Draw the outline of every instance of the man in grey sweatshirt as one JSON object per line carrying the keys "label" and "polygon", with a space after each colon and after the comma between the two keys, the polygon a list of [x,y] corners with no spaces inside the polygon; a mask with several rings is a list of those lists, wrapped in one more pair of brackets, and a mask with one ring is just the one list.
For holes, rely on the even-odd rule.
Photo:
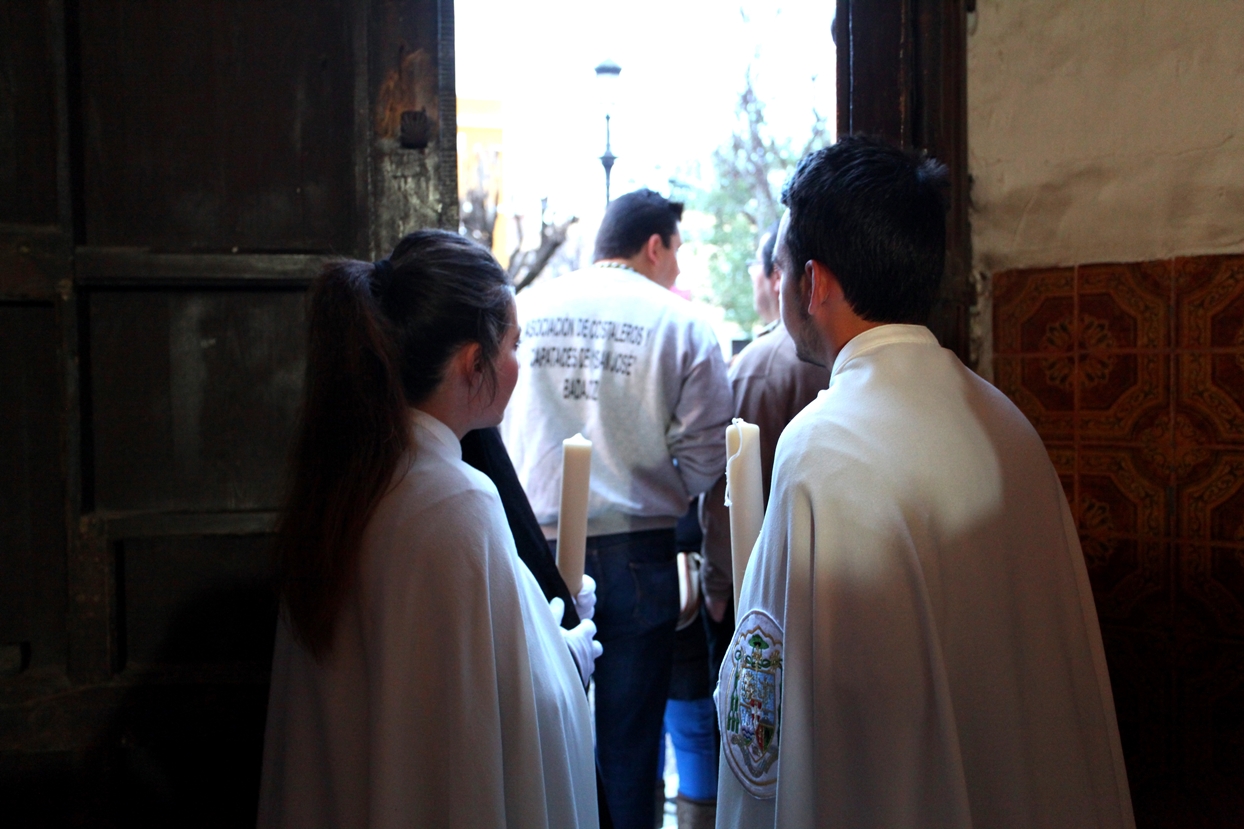
{"label": "man in grey sweatshirt", "polygon": [[518,296],[520,376],[502,427],[503,437],[536,515],[550,539],[555,537],[559,502],[562,440],[579,432],[593,442],[586,572],[597,581],[596,621],[604,652],[595,664],[597,751],[610,813],[617,829],[648,829],[652,825],[659,744],[679,600],[673,528],[691,500],[710,487],[725,468],[724,432],[733,408],[721,347],[712,329],[691,304],[670,291],[679,272],[677,258],[682,205],[642,189],[612,201],[598,232],[593,266],[536,286]]}

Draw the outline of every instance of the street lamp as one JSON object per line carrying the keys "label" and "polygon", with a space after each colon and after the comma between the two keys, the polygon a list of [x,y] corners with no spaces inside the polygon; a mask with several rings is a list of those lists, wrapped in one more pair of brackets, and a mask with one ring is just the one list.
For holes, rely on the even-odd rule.
{"label": "street lamp", "polygon": [[609,59],[594,67],[605,108],[606,134],[606,145],[604,154],[600,157],[605,173],[606,207],[610,201],[610,176],[612,167],[617,157],[612,153],[610,141],[611,137],[610,132],[611,110],[615,104],[616,84],[621,71],[621,67]]}

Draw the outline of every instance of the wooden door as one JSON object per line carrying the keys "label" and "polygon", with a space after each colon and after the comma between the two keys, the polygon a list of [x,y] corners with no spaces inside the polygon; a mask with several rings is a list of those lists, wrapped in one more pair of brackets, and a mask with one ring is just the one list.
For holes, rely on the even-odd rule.
{"label": "wooden door", "polygon": [[303,291],[331,256],[373,259],[418,226],[457,227],[452,0],[51,0],[11,0],[0,9],[0,281],[0,686],[0,779],[39,823],[253,825],[275,610],[266,555],[305,368]]}
{"label": "wooden door", "polygon": [[976,300],[971,273],[971,254],[968,206],[966,67],[966,10],[971,0],[838,0],[834,29],[838,63],[838,133],[880,135],[908,148],[922,150],[947,165],[950,178],[946,273],[938,301],[929,324],[943,345],[956,352],[965,363],[972,365],[969,324]]}

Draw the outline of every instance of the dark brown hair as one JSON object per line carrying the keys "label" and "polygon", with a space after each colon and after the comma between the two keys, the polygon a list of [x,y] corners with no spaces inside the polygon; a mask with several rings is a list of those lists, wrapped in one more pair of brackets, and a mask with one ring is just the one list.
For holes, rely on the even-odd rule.
{"label": "dark brown hair", "polygon": [[275,537],[274,554],[282,605],[297,639],[318,659],[329,650],[339,609],[355,580],[363,532],[410,445],[409,410],[436,389],[452,356],[466,343],[481,345],[480,366],[494,383],[492,368],[508,323],[512,297],[508,277],[488,251],[464,237],[440,230],[422,230],[404,237],[387,260],[372,264],[347,259],[328,264],[313,283],[309,296],[309,339],[305,389],[290,467],[290,485]]}
{"label": "dark brown hair", "polygon": [[683,203],[670,201],[654,191],[644,188],[618,197],[609,204],[596,237],[593,261],[608,259],[627,259],[640,252],[654,233],[659,235],[665,248],[669,248],[673,234],[677,232],[684,208]]}

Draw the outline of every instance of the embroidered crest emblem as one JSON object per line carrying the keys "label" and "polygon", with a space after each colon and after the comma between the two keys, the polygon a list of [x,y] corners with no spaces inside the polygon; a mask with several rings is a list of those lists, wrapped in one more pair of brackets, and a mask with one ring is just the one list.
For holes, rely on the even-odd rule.
{"label": "embroidered crest emblem", "polygon": [[728,694],[727,704],[720,707],[719,717],[725,757],[737,779],[749,793],[760,798],[774,797],[776,787],[776,765],[779,747],[782,689],[782,630],[771,616],[760,610],[751,610],[738,626],[722,669],[721,689]]}

